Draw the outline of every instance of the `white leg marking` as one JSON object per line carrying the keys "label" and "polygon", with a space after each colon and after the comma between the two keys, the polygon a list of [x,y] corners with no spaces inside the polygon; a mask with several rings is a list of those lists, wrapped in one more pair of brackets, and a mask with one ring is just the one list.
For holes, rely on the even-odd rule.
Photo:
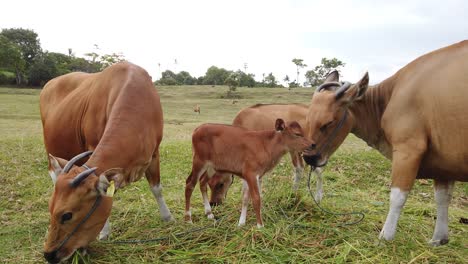
{"label": "white leg marking", "polygon": [[303,167],[302,167],[299,165],[295,167],[294,172],[294,176],[293,191],[297,191],[299,186],[300,181],[303,173]]}
{"label": "white leg marking", "polygon": [[390,197],[390,208],[383,228],[379,235],[379,239],[391,240],[394,238],[396,231],[398,220],[402,209],[407,199],[408,193],[407,191],[402,191],[396,187],[392,187]]}
{"label": "white leg marking", "polygon": [[161,184],[157,184],[151,188],[151,190],[159,206],[161,217],[164,221],[172,221],[173,219],[169,209],[168,208],[162,195],[162,188]]}
{"label": "white leg marking", "polygon": [[249,192],[249,188],[246,181],[244,179],[243,183],[242,192],[242,206],[241,213],[238,226],[242,226],[245,225],[246,221],[247,212],[249,199],[250,196]]}
{"label": "white leg marking", "polygon": [[192,222],[191,213],[191,209],[187,210],[189,211],[185,211],[185,216],[189,216],[188,217],[189,220],[186,222],[190,223],[194,223]]}
{"label": "white leg marking", "polygon": [[107,240],[109,237],[111,228],[109,220],[109,217],[106,221],[104,226],[100,232],[99,236],[99,240]]}
{"label": "white leg marking", "polygon": [[320,203],[323,197],[323,186],[322,169],[320,168],[316,168],[314,173],[316,174],[317,178],[316,188],[315,199],[318,203]]}
{"label": "white leg marking", "polygon": [[439,246],[448,243],[449,234],[448,223],[448,209],[452,196],[454,184],[454,181],[446,183],[448,185],[442,184],[435,185],[435,199],[437,206],[437,217],[434,231],[433,236],[429,243],[434,246]]}
{"label": "white leg marking", "polygon": [[210,207],[208,196],[206,190],[202,192],[203,204],[204,204],[205,214],[208,218],[209,219],[214,219],[214,216],[211,210],[211,205]]}

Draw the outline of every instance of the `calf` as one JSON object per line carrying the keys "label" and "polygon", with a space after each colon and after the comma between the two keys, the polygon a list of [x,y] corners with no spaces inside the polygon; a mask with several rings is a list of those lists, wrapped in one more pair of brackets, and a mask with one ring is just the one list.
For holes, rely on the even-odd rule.
{"label": "calf", "polygon": [[[304,137],[302,127],[294,120],[287,127],[282,119],[276,119],[275,130],[252,131],[242,128],[233,126],[216,124],[204,124],[197,128],[192,135],[193,158],[192,171],[186,181],[185,195],[186,203],[185,220],[191,222],[191,215],[190,200],[194,187],[202,175],[206,172],[208,179],[216,173],[223,174],[235,174],[244,180],[245,190],[242,201],[242,210],[239,222],[239,226],[245,225],[247,208],[250,193],[257,220],[257,227],[264,227],[260,212],[261,206],[259,181],[264,174],[276,166],[283,155],[290,151],[302,151],[308,148],[312,143]],[[205,212],[209,219],[214,219],[206,192],[206,185],[207,179],[199,183],[205,187],[201,187]]]}

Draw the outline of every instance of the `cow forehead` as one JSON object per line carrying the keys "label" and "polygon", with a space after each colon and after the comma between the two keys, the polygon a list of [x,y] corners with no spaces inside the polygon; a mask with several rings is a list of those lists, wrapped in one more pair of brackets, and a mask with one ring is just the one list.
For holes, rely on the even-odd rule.
{"label": "cow forehead", "polygon": [[328,108],[326,107],[331,107],[337,103],[335,96],[335,93],[332,91],[324,91],[320,92],[315,92],[312,98],[312,106],[323,107]]}
{"label": "cow forehead", "polygon": [[[70,182],[73,177],[64,177],[58,180],[57,180],[53,196],[52,197],[53,201],[51,201],[51,213],[66,208],[79,208],[81,203],[85,203],[92,200],[95,195],[95,188],[94,186],[95,182],[91,177],[82,182],[78,187],[74,188],[70,186]],[[61,176],[66,176],[65,174]]]}

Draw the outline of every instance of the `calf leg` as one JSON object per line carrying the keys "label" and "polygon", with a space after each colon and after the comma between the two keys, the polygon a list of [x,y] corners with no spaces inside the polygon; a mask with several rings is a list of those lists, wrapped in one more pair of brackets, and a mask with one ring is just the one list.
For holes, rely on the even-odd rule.
{"label": "calf leg", "polygon": [[256,213],[257,225],[258,229],[263,227],[263,223],[261,213],[261,199],[260,194],[259,183],[260,175],[255,176],[253,175],[249,175],[243,174],[246,175],[245,180],[247,183],[249,190],[250,196],[252,200],[252,204],[255,212]]}
{"label": "calf leg", "polygon": [[249,188],[247,183],[244,179],[243,181],[242,192],[242,204],[241,215],[239,221],[238,226],[242,226],[245,225],[246,221],[247,212],[250,195],[249,192]]}
{"label": "calf leg", "polygon": [[203,174],[206,170],[204,169],[202,164],[200,164],[194,160],[191,173],[186,180],[185,195],[185,221],[188,222],[192,223],[191,214],[191,204],[190,202],[193,191],[199,179]]}
{"label": "calf leg", "polygon": [[110,234],[110,226],[109,217],[106,221],[106,222],[104,226],[100,232],[99,236],[99,240],[107,240]]}
{"label": "calf leg", "polygon": [[161,217],[164,221],[169,221],[173,220],[171,213],[166,204],[162,194],[162,187],[160,181],[160,166],[159,153],[156,152],[155,156],[152,160],[150,165],[146,172],[146,177],[149,183],[152,192],[158,204]]}
{"label": "calf leg", "polygon": [[209,178],[207,174],[208,173],[204,173],[200,180],[200,190],[202,194],[203,204],[204,204],[205,214],[208,218],[209,219],[214,219],[214,216],[212,212],[211,207],[208,196],[207,191],[207,185]]}
{"label": "calf leg", "polygon": [[380,239],[391,240],[394,238],[396,231],[398,220],[404,205],[407,199],[408,194],[414,183],[422,156],[425,150],[425,145],[422,146],[417,144],[410,144],[413,142],[406,142],[403,144],[394,146],[392,165],[392,181],[390,197],[390,208],[383,228],[379,236]]}
{"label": "calf leg", "polygon": [[448,209],[452,196],[454,184],[454,181],[445,181],[435,180],[434,183],[435,195],[435,199],[437,206],[437,216],[434,233],[432,238],[428,243],[434,246],[438,246],[446,244],[449,240],[448,223]]}

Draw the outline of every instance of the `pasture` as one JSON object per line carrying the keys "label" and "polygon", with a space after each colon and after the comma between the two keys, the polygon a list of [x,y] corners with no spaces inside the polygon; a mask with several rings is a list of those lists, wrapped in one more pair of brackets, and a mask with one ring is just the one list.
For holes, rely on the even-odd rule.
{"label": "pasture", "polygon": [[[311,96],[311,89],[238,88],[241,98],[234,105],[232,99],[221,99],[226,92],[227,87],[188,86],[184,87],[158,87],[164,112],[164,136],[161,148],[161,171],[164,197],[176,220],[170,223],[161,222],[156,202],[144,178],[116,193],[111,219],[112,227],[111,240],[166,238],[159,241],[145,244],[115,244],[97,241],[91,244],[88,256],[74,259],[82,263],[156,263],[160,262],[219,263],[300,263],[466,263],[468,256],[468,226],[459,222],[460,218],[468,218],[468,188],[466,184],[457,183],[449,212],[450,243],[434,249],[425,243],[431,238],[436,214],[431,180],[418,180],[410,195],[400,219],[395,240],[391,242],[379,242],[377,238],[386,216],[388,208],[390,176],[390,162],[362,141],[351,135],[333,157],[324,172],[324,207],[335,212],[364,211],[366,218],[357,225],[340,227],[341,222],[355,220],[348,217],[334,217],[319,211],[308,192],[305,174],[297,193],[292,192],[292,169],[287,155],[272,172],[264,176],[262,192],[262,209],[265,225],[264,229],[257,230],[251,205],[245,227],[237,228],[241,205],[240,182],[237,177],[224,204],[214,209],[215,216],[221,220],[215,224],[205,217],[198,187],[194,190],[192,212],[194,224],[188,224],[183,221],[185,180],[191,168],[191,131],[203,122],[229,123],[241,108],[258,103],[308,103]],[[47,159],[42,140],[42,129],[39,114],[39,90],[0,88],[0,232],[0,263],[43,263],[42,248],[49,221],[48,201],[54,187],[47,172]],[[196,104],[201,105],[201,115],[192,111]],[[206,227],[204,231],[186,232],[200,227]]]}

